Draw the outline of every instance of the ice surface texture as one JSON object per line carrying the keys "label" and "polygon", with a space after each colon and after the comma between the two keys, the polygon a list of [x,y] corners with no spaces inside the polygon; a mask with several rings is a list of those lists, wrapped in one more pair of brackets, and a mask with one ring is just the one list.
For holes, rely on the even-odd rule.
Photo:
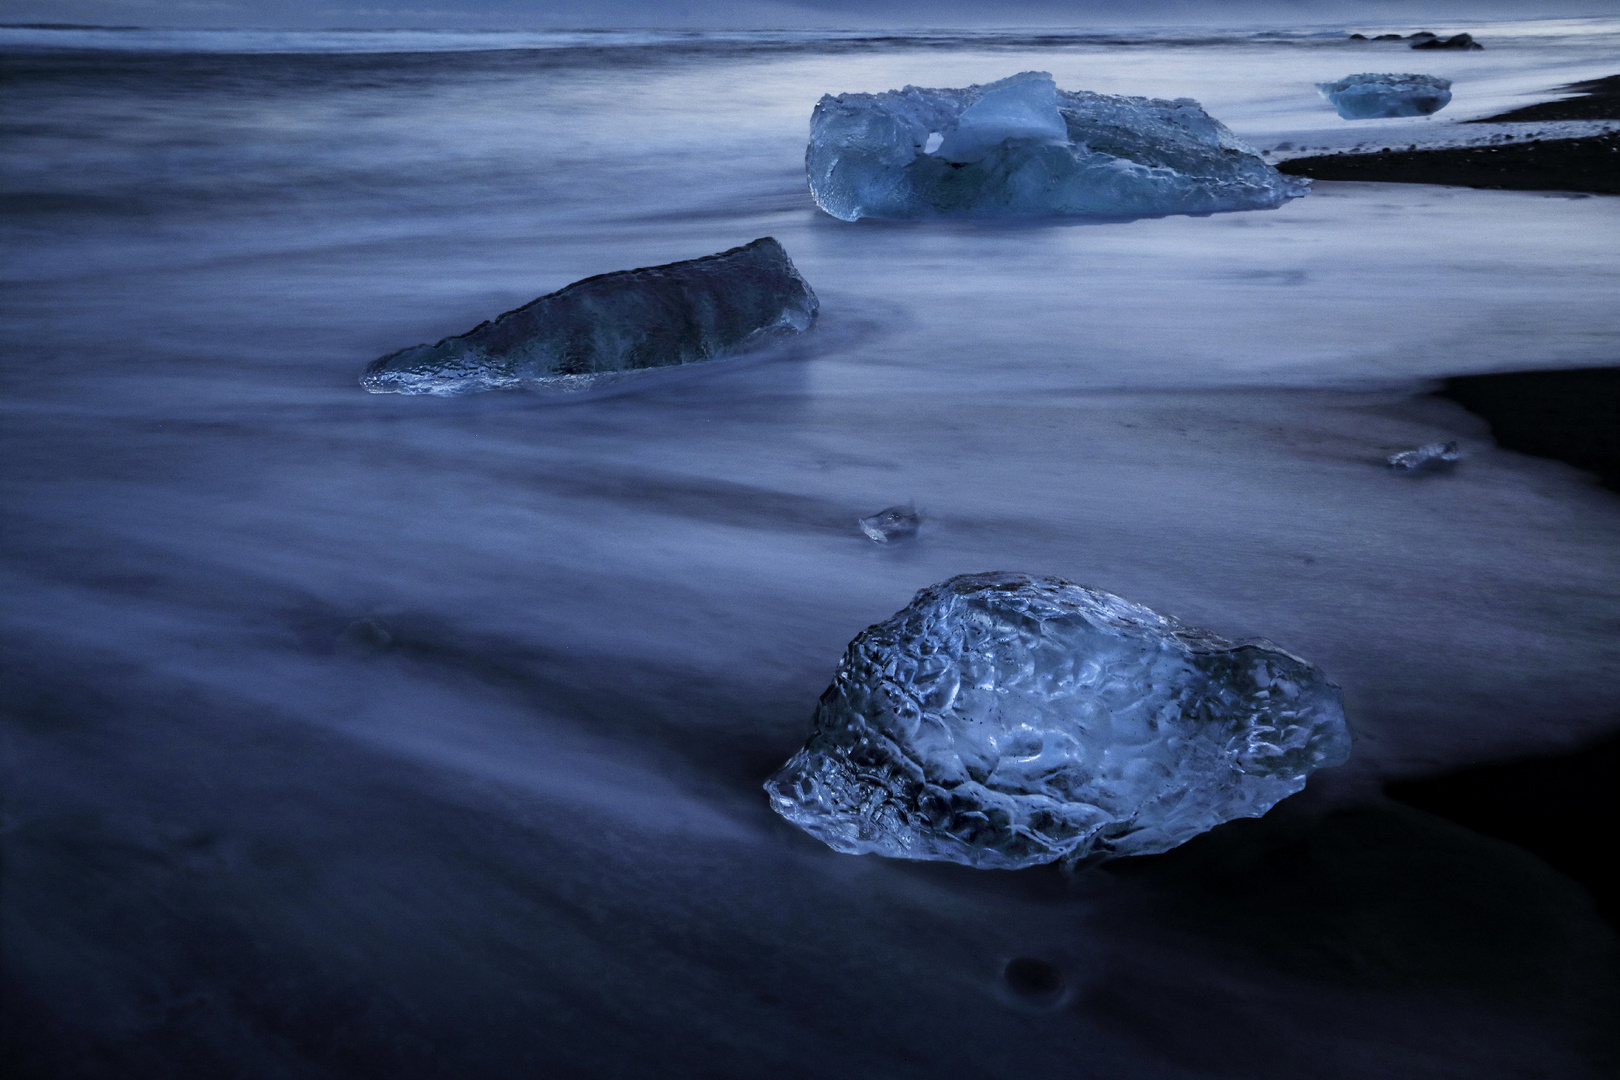
{"label": "ice surface texture", "polygon": [[806,331],[818,313],[818,299],[775,238],[766,237],[719,254],[661,266],[611,273],[585,279],[482,324],[468,333],[393,353],[372,363],[360,379],[370,392],[454,395],[519,385],[558,390],[586,389],[635,370],[695,363],[745,351],[774,337]]}
{"label": "ice surface texture", "polygon": [[812,193],[823,210],[839,219],[888,218],[1078,216],[1125,217],[1271,208],[1308,192],[1309,184],[1279,173],[1191,99],[1164,100],[1059,90],[1047,72],[1025,72],[991,84],[960,89],[906,88],[882,93],[824,96],[814,109],[806,164]]}
{"label": "ice surface texture", "polygon": [[1436,471],[1450,466],[1460,459],[1461,455],[1456,441],[1430,443],[1412,450],[1399,452],[1388,457],[1387,462],[1392,469],[1405,472]]}
{"label": "ice surface texture", "polygon": [[1429,115],[1451,102],[1450,80],[1419,74],[1364,73],[1347,76],[1336,81],[1317,84],[1317,89],[1337,110],[1340,117],[1348,120]]}
{"label": "ice surface texture", "polygon": [[854,639],[820,702],[809,742],[765,785],[777,812],[839,851],[958,862],[982,868],[1019,868],[1047,861],[1163,852],[1228,819],[1258,816],[1304,786],[1308,772],[1345,761],[1350,744],[1338,688],[1313,666],[1264,641],[1233,643],[1110,594],[1056,579],[999,572],[960,576],[920,591],[909,607]]}

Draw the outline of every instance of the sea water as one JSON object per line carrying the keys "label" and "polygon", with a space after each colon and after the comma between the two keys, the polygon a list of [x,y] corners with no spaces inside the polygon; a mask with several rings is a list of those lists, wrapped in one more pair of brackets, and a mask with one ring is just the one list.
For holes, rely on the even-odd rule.
{"label": "sea water", "polygon": [[[810,109],[823,93],[979,83],[1036,68],[1071,89],[1195,100],[1272,159],[1317,148],[1488,138],[1460,124],[1612,72],[1620,25],[1591,21],[1470,27],[1484,52],[1382,54],[1333,28],[1282,32],[531,34],[0,31],[9,76],[0,196],[4,274],[6,963],[13,1040],[59,1073],[103,1061],[117,1075],[764,1075],[1324,1076],[1322,1061],[1447,1061],[1471,1077],[1582,1069],[1557,1025],[1330,979],[1303,982],[1286,964],[1221,958],[1240,910],[1204,939],[1142,915],[1156,879],[1028,877],[838,855],[774,818],[759,784],[798,744],[845,644],[934,581],[992,569],[1061,576],[1235,637],[1263,635],[1309,658],[1344,688],[1355,752],[1292,801],[1314,811],[1367,805],[1385,780],[1574,743],[1611,727],[1620,659],[1620,502],[1571,468],[1494,449],[1480,420],[1422,393],[1441,375],[1614,363],[1620,334],[1620,203],[1565,194],[1330,182],[1274,211],[1084,223],[843,223],[816,211],[803,175]],[[788,348],[565,404],[514,391],[454,400],[368,396],[356,378],[376,356],[456,332],[585,276],[711,254],[766,235],[777,237],[823,301],[818,327]],[[1350,72],[1408,68],[1453,80],[1455,100],[1442,116],[1345,124],[1313,88]],[[1000,971],[1019,955],[1058,965],[1073,992],[1040,1015],[1010,1003]],[[1479,932],[1565,977],[1585,938],[1538,938],[1512,921]],[[1454,439],[1466,453],[1454,471],[1405,478],[1383,464],[1392,451]],[[928,527],[906,545],[873,545],[856,520],[894,504],[914,504]],[[1538,929],[1567,909],[1514,877],[1512,909]]]}

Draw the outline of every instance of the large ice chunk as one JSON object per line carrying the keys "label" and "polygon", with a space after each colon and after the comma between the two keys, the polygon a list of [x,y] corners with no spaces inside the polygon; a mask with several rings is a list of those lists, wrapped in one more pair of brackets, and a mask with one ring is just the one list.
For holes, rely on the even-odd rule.
{"label": "large ice chunk", "polygon": [[766,237],[716,255],[654,267],[611,273],[581,280],[457,336],[393,353],[370,364],[360,381],[369,392],[453,395],[519,385],[558,390],[586,389],[636,370],[695,363],[738,353],[776,337],[806,331],[818,314],[818,299],[775,238]]}
{"label": "large ice chunk", "polygon": [[1340,117],[1348,120],[1429,115],[1451,102],[1450,80],[1418,74],[1363,73],[1347,76],[1336,81],[1317,84],[1317,89],[1337,110]]}
{"label": "large ice chunk", "polygon": [[1338,690],[1317,668],[1265,641],[1233,643],[1115,596],[1054,578],[987,573],[961,576],[920,591],[907,608],[853,640],[816,712],[813,735],[765,786],[776,811],[840,852],[953,861],[984,868],[1016,868],[1057,860],[1162,852],[1228,819],[1257,816],[1303,787],[1308,772],[1345,761],[1351,746]]}
{"label": "large ice chunk", "polygon": [[906,88],[877,94],[852,93],[823,97],[813,112],[806,163],[812,194],[826,212],[839,219],[882,218],[1077,216],[1127,217],[1269,208],[1309,192],[1308,182],[1279,173],[1191,99],[1162,100],[1059,90],[1046,72],[1025,72],[991,84],[960,89]]}

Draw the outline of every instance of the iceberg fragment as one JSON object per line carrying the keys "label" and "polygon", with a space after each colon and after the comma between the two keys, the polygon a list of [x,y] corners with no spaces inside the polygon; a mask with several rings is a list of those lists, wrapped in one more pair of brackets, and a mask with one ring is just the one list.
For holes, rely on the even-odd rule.
{"label": "iceberg fragment", "polygon": [[874,542],[884,544],[901,541],[915,537],[919,529],[920,516],[912,505],[889,507],[871,516],[858,519],[857,523],[864,534]]}
{"label": "iceberg fragment", "polygon": [[888,218],[1078,216],[1125,217],[1271,208],[1308,192],[1308,183],[1278,172],[1191,99],[1162,100],[1059,90],[1048,72],[1024,72],[998,82],[961,89],[925,89],[912,86],[877,94],[852,93],[823,97],[813,112],[806,162],[811,190],[820,208],[839,219]]}
{"label": "iceberg fragment", "polygon": [[1348,120],[1429,115],[1444,107],[1452,98],[1450,80],[1420,74],[1362,73],[1347,76],[1339,80],[1316,84],[1323,97],[1335,106],[1340,117]]}
{"label": "iceberg fragment", "polygon": [[1476,51],[1485,48],[1466,33],[1460,33],[1448,38],[1440,38],[1433,34],[1423,35],[1413,35],[1413,37],[1423,37],[1423,40],[1416,41],[1409,47],[1419,50],[1453,50]]}
{"label": "iceberg fragment", "polygon": [[821,700],[809,741],[765,785],[775,811],[840,852],[952,861],[983,868],[1018,868],[1046,862],[1162,852],[1232,818],[1257,816],[1304,786],[1308,772],[1346,760],[1350,744],[1338,688],[1313,666],[1263,640],[1233,643],[1110,594],[1056,579],[1000,572],[961,576],[920,591],[907,608],[854,638]]}
{"label": "iceberg fragment", "polygon": [[654,267],[611,273],[581,280],[457,336],[393,353],[370,364],[360,381],[372,393],[454,395],[519,385],[565,391],[587,389],[637,370],[696,363],[739,353],[777,337],[807,331],[818,313],[818,299],[775,238],[766,237],[716,255]]}
{"label": "iceberg fragment", "polygon": [[1406,472],[1433,471],[1449,466],[1459,460],[1461,456],[1456,441],[1429,443],[1416,449],[1399,452],[1390,456],[1387,460],[1388,465],[1393,469]]}

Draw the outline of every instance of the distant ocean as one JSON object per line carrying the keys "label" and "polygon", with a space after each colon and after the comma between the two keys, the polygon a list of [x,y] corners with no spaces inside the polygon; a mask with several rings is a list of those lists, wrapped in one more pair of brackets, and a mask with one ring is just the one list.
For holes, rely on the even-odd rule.
{"label": "distant ocean", "polygon": [[[197,31],[0,28],[5,137],[0,143],[0,496],[4,507],[4,1059],[35,1077],[1133,1077],[1594,1076],[1612,936],[1545,870],[1378,798],[1385,781],[1576,743],[1611,729],[1620,681],[1620,503],[1572,468],[1495,449],[1482,421],[1426,393],[1444,375],[1613,364],[1620,352],[1620,202],[1565,193],[1328,183],[1276,210],[1100,223],[842,223],[815,209],[802,164],[810,112],[823,93],[969,84],[1044,69],[1064,88],[1194,99],[1267,155],[1492,138],[1465,124],[1617,70],[1620,19],[1181,31],[679,32]],[[759,783],[797,747],[845,643],[951,574],[1002,569],[1061,575],[1233,636],[1264,635],[1344,685],[1356,754],[1205,863],[1065,879],[839,856],[772,816]],[[373,357],[454,333],[585,276],[714,253],[770,234],[820,295],[820,324],[794,346],[578,402],[507,392],[446,400],[367,396],[355,380]],[[1366,70],[1451,78],[1455,100],[1434,117],[1346,124],[1313,85]],[[1057,1007],[1019,1001],[1000,973],[1018,955],[1056,964],[1068,986]],[[1426,480],[1390,475],[1384,457],[1436,439],[1460,441],[1459,467]],[[923,517],[915,542],[881,549],[855,519],[911,501]],[[1346,34],[1470,31],[1484,51],[1423,53]]]}

